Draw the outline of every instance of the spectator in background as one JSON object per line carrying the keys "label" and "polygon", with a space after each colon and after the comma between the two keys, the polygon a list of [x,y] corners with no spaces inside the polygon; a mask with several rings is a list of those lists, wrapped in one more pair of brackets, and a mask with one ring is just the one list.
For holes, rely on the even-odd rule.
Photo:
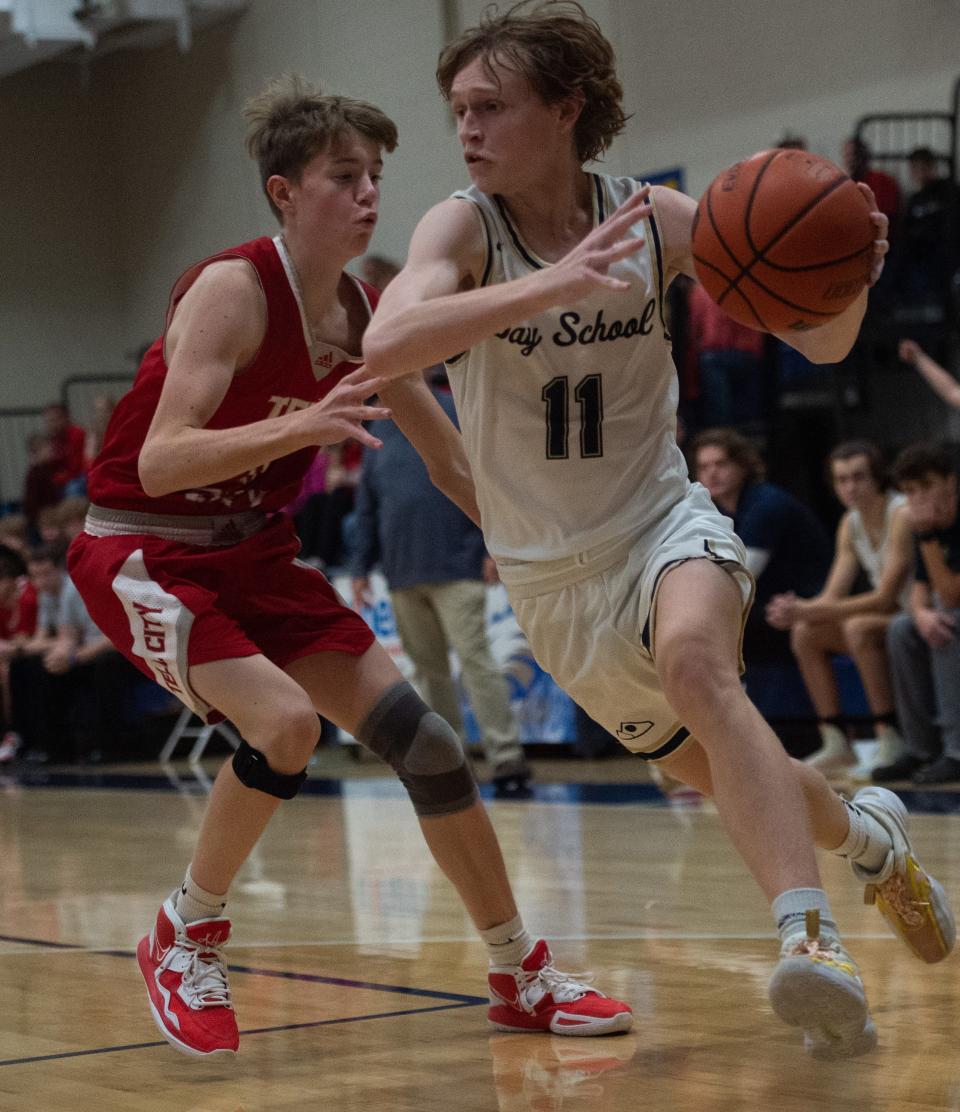
{"label": "spectator in background", "polygon": [[[866,142],[855,136],[846,140],[843,146],[843,160],[846,171],[854,181],[866,184],[873,192],[878,210],[888,217],[890,232],[896,233],[901,206],[901,197],[900,188],[895,178],[888,174],[871,167],[872,152]],[[894,241],[895,236],[891,234],[890,239]]]}
{"label": "spectator in background", "polygon": [[910,173],[916,190],[907,200],[888,270],[886,286],[890,303],[891,318],[900,333],[907,332],[932,352],[935,358],[944,359],[948,350],[948,327],[952,315],[953,283],[960,267],[960,191],[954,183],[939,173],[938,159],[929,148],[916,148],[910,156]]}
{"label": "spectator in background", "polygon": [[[11,714],[17,748],[26,743],[25,759],[32,762],[45,761],[48,757],[47,749],[41,748],[39,733],[52,734],[59,724],[59,704],[23,705],[23,699],[37,699],[37,684],[31,681],[23,684],[21,677],[36,666],[25,661],[40,661],[55,644],[59,601],[65,574],[63,570],[65,546],[55,542],[38,546],[28,551],[28,561],[25,566],[36,601],[34,627],[29,637],[20,641],[10,658],[11,680],[11,704],[16,700],[18,704]],[[44,732],[34,729],[37,718],[49,718],[52,724]]]}
{"label": "spectator in background", "polygon": [[909,610],[893,619],[888,630],[888,647],[898,714],[907,750],[899,760],[874,772],[874,779],[886,781],[912,778],[914,783],[927,785],[960,781],[960,638],[957,631],[960,618],[960,515],[958,511],[958,482],[951,453],[946,449],[921,443],[903,450],[892,468],[895,481],[904,494],[915,544],[915,581],[911,590]]}
{"label": "spectator in background", "polygon": [[57,477],[58,467],[50,437],[43,433],[33,433],[27,439],[28,466],[25,477],[22,498],[22,507],[30,530],[36,538],[39,518],[41,511],[58,503],[62,496],[62,489]]}
{"label": "spectator in background", "polygon": [[83,531],[89,506],[89,500],[83,496],[72,496],[64,499],[56,509],[56,519],[62,540],[68,545],[79,533]]}
{"label": "spectator in background", "polygon": [[[856,764],[856,758],[848,741],[831,655],[848,652],[854,659],[864,686],[880,745],[877,767],[886,767],[899,759],[905,748],[898,732],[886,650],[886,632],[895,612],[907,602],[907,584],[912,564],[912,534],[903,496],[889,489],[880,449],[867,441],[850,441],[837,446],[827,460],[835,494],[846,511],[838,526],[834,560],[822,591],[809,599],[799,598],[794,591],[774,596],[766,606],[766,619],[775,629],[790,629],[791,645],[815,709],[823,747],[807,761],[825,771]],[[870,589],[851,594],[859,576],[866,575]]]}
{"label": "spectator in background", "polygon": [[757,434],[763,430],[769,377],[763,374],[765,334],[735,322],[713,301],[700,284],[691,287],[688,300],[687,358],[691,361],[699,396],[697,415],[699,428],[732,427],[746,434]]}
{"label": "spectator in background", "polygon": [[29,574],[38,591],[39,607],[36,635],[11,662],[11,689],[15,727],[27,746],[27,758],[42,763],[54,756],[98,761],[105,752],[119,749],[124,699],[131,683],[140,676],[93,623],[81,597],[63,567],[64,548],[49,546],[36,549],[28,557]]}
{"label": "spectator in background", "polygon": [[13,549],[25,557],[28,547],[28,524],[25,515],[21,514],[7,514],[0,518],[0,545],[6,546]]}
{"label": "spectator in background", "polygon": [[34,633],[37,621],[37,595],[27,576],[27,567],[21,554],[13,548],[0,544],[0,713],[2,717],[2,729],[0,733],[0,763],[7,763],[15,757],[21,745],[21,738],[14,728],[9,676],[10,662]]}
{"label": "spectator in background", "polygon": [[943,367],[932,358],[914,341],[910,339],[900,340],[898,352],[901,360],[919,373],[931,388],[945,403],[953,408],[960,409],[960,383]]}
{"label": "spectator in background", "polygon": [[72,424],[66,405],[54,401],[44,408],[44,419],[50,444],[54,466],[53,477],[61,495],[86,494],[86,433],[82,427]]}
{"label": "spectator in background", "polygon": [[[378,562],[386,578],[401,644],[416,668],[416,681],[426,703],[464,736],[462,717],[448,659],[451,648],[456,652],[498,798],[530,798],[530,773],[520,744],[518,726],[510,706],[508,683],[492,656],[486,630],[486,581],[496,580],[495,564],[486,553],[481,530],[432,483],[425,462],[393,421],[377,421],[369,431],[384,443],[379,452],[365,452],[352,533],[354,551],[351,562],[354,602],[358,608],[371,601],[369,573]],[[456,416],[451,394],[433,388],[433,396],[455,425]]]}
{"label": "spectator in background", "polygon": [[93,405],[93,417],[87,429],[85,447],[85,455],[88,468],[93,463],[101,448],[108,423],[116,404],[115,400],[107,395],[99,395],[94,398]]}
{"label": "spectator in background", "polygon": [[362,279],[382,292],[402,268],[395,261],[384,256],[373,254],[369,254],[363,257],[360,268]]}
{"label": "spectator in background", "polygon": [[809,508],[781,488],[764,481],[764,467],[758,452],[745,437],[731,429],[705,430],[694,439],[691,452],[695,478],[705,486],[718,510],[732,517],[735,531],[746,547],[747,567],[756,579],[756,595],[744,629],[743,654],[746,665],[792,661],[788,634],[769,625],[765,618],[765,606],[774,596],[791,591],[810,597],[820,590],[830,565],[831,545],[825,530]]}

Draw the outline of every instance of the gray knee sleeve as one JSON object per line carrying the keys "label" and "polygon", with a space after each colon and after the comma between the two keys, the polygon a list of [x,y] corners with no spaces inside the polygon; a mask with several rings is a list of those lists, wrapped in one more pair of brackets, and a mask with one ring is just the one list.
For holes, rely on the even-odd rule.
{"label": "gray knee sleeve", "polygon": [[391,765],[408,791],[418,816],[438,816],[456,813],[473,805],[479,798],[477,786],[459,738],[446,721],[427,706],[408,682],[401,681],[388,690],[358,730],[356,739]]}

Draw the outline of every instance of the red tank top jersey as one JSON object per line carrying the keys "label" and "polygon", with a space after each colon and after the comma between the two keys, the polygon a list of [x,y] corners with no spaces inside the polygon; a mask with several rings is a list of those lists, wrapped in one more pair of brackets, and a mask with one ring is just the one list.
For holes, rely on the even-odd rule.
{"label": "red tank top jersey", "polygon": [[[266,299],[267,323],[264,339],[252,363],[233,379],[221,403],[205,428],[222,429],[248,424],[303,408],[323,398],[341,379],[359,365],[360,359],[349,359],[337,348],[319,343],[309,352],[300,305],[274,239],[264,236],[207,258],[184,272],[173,287],[166,318],[168,328],[177,305],[205,266],[224,259],[246,258],[255,268]],[[152,498],[145,493],[138,477],[138,456],[160,397],[167,370],[161,337],[147,350],[131,390],[120,400],[111,417],[102,446],[88,477],[88,495],[93,503],[108,508],[161,514],[194,515],[234,514],[248,510],[277,511],[293,500],[318,449],[304,448],[246,473],[213,485]],[[354,278],[372,314],[378,298],[378,291]]]}

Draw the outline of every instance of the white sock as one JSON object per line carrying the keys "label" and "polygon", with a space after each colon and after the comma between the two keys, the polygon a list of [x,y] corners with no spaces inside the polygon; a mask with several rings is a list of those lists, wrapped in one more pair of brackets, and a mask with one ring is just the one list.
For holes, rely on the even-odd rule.
{"label": "white sock", "polygon": [[525,956],[533,946],[533,941],[524,927],[519,914],[509,922],[479,931],[481,937],[487,948],[491,966],[499,966],[520,965]]}
{"label": "white sock", "polygon": [[823,751],[830,753],[845,754],[849,752],[850,748],[849,740],[845,732],[837,724],[821,721],[818,725]]}
{"label": "white sock", "polygon": [[837,926],[832,914],[827,896],[824,890],[811,888],[798,888],[784,891],[773,902],[771,908],[781,941],[784,946],[806,935],[806,916],[808,911],[818,911],[820,936],[825,940],[839,941]]}
{"label": "white sock", "polygon": [[184,922],[188,923],[221,916],[226,905],[227,894],[218,895],[202,889],[194,882],[189,867],[175,901],[175,910]]}
{"label": "white sock", "polygon": [[875,818],[857,807],[853,802],[843,799],[847,811],[849,826],[848,834],[842,844],[830,852],[854,861],[870,872],[877,872],[882,868],[892,847],[890,835]]}

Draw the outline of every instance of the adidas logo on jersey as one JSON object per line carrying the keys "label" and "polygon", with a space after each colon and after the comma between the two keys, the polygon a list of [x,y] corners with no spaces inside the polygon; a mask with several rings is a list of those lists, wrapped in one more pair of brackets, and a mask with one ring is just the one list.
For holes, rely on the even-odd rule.
{"label": "adidas logo on jersey", "polygon": [[326,369],[332,369],[335,364],[333,353],[329,350],[320,354],[314,361],[314,366],[322,367]]}

